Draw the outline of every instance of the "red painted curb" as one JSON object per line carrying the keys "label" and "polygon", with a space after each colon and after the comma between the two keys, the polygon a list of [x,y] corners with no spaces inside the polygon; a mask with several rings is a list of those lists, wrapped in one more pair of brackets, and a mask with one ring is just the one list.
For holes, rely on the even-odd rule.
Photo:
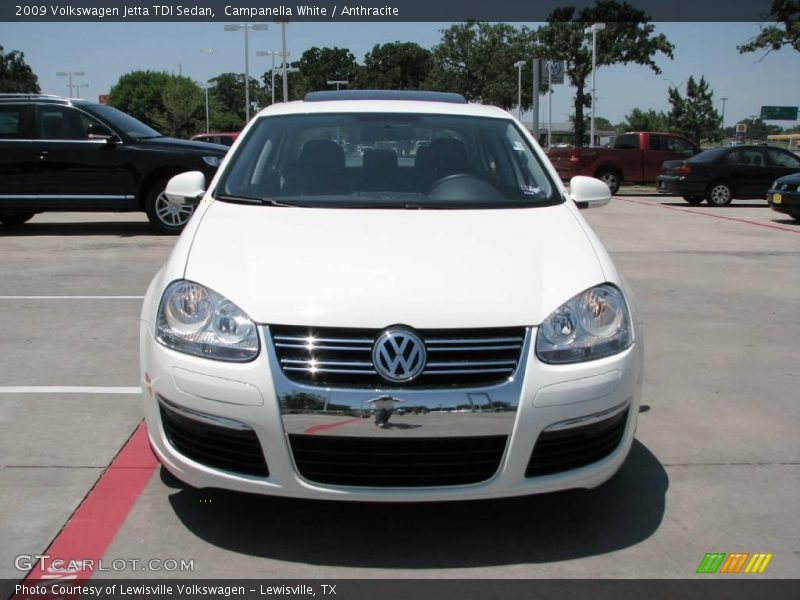
{"label": "red painted curb", "polygon": [[[100,560],[155,471],[158,463],[150,448],[145,424],[141,423],[126,443],[45,552],[46,560],[40,560],[24,580],[25,585],[44,585],[57,582],[64,584],[66,580],[84,580],[90,578],[100,565]],[[14,598],[20,600],[27,596],[18,594]]]}
{"label": "red painted curb", "polygon": [[656,204],[625,198],[615,196],[614,199],[636,204],[673,210],[688,214],[695,214],[735,222],[743,223],[782,231],[791,233],[800,234],[800,229],[795,229],[784,227],[779,225],[764,223],[752,220],[713,214],[698,210],[692,210],[688,208],[683,208],[672,206],[666,206],[660,203]]}
{"label": "red painted curb", "polygon": [[313,434],[317,432],[331,429],[346,425],[351,423],[363,421],[362,417],[358,417],[332,423],[316,425],[308,428],[302,432],[305,434]]}

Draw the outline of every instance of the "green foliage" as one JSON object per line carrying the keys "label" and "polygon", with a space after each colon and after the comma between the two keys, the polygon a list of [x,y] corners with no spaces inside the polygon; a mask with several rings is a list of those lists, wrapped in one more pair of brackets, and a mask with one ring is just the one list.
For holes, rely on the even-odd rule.
{"label": "green foliage", "polygon": [[[237,73],[223,73],[209,81],[214,87],[209,89],[210,121],[214,130],[235,131],[241,130],[245,124],[245,75]],[[267,93],[254,77],[250,77],[250,88],[251,116],[258,108],[269,104]]]}
{"label": "green foliage", "polygon": [[[793,133],[792,129],[784,130],[779,126],[767,123],[758,118],[746,118],[738,122],[746,124],[747,128],[745,135],[745,139],[756,140],[766,140],[768,135],[782,133]],[[735,130],[735,126],[725,128],[724,133],[725,137],[732,138],[736,136]]]}
{"label": "green foliage", "polygon": [[634,108],[625,118],[625,121],[619,125],[621,132],[630,131],[663,132],[669,130],[668,116],[662,111],[657,111],[650,109],[646,112],[638,108]]}
{"label": "green foliage", "polygon": [[431,72],[424,87],[441,91],[462,93],[468,100],[501,106],[508,109],[517,105],[518,97],[518,70],[512,65],[519,60],[529,61],[522,70],[523,110],[531,107],[531,68],[530,57],[534,56],[533,33],[525,27],[518,29],[506,23],[490,23],[475,21],[468,22],[456,24],[442,31],[442,40],[433,50]]}
{"label": "green foliage", "polygon": [[576,90],[574,101],[575,145],[580,146],[585,132],[584,109],[591,107],[591,97],[585,90],[591,71],[592,61],[591,34],[584,33],[584,29],[594,23],[606,23],[606,29],[597,32],[597,66],[632,63],[648,67],[657,74],[662,72],[653,59],[659,52],[672,59],[674,47],[663,34],[654,35],[655,27],[649,23],[650,18],[642,11],[614,0],[600,0],[594,6],[585,8],[576,13],[575,7],[559,8],[553,11],[548,18],[547,24],[536,32],[539,57],[566,61],[566,73]]}
{"label": "green foliage", "polygon": [[[289,101],[302,99],[307,90],[305,81],[301,72],[287,72],[288,96]],[[276,65],[274,81],[275,83],[275,95],[276,103],[282,102],[283,96],[283,84],[282,69]],[[262,77],[267,105],[271,103],[271,68]],[[299,68],[299,60],[288,65],[293,68]],[[331,89],[327,85],[325,89]]]}
{"label": "green foliage", "polygon": [[[300,68],[301,77],[297,80],[298,85],[293,86],[291,81],[289,89],[293,97],[301,97],[307,92],[333,89],[327,84],[327,80],[345,80],[355,84],[360,68],[356,62],[354,55],[346,48],[312,47],[304,52],[296,65]],[[280,77],[276,76],[276,86]]]}
{"label": "green foliage", "polygon": [[154,127],[159,128],[159,117],[165,113],[163,94],[173,76],[166,72],[146,71],[133,71],[122,76],[109,92],[109,104]]}
{"label": "green foliage", "polygon": [[774,50],[779,50],[784,46],[788,46],[800,52],[800,0],[772,0],[771,9],[767,19],[776,21],[776,23],[761,27],[759,35],[737,48],[740,54],[754,52],[760,50],[766,50],[765,55]]}
{"label": "green foliage", "polygon": [[204,127],[204,118],[203,111],[204,103],[203,92],[190,78],[178,76],[172,76],[165,86],[161,96],[164,110],[156,119],[163,134],[175,137],[189,137]]}
{"label": "green foliage", "polygon": [[720,129],[721,117],[713,105],[713,94],[703,76],[698,83],[691,76],[687,83],[687,92],[685,98],[681,96],[678,89],[673,87],[669,87],[669,100],[672,107],[668,120],[670,130],[681,133],[699,145],[702,139],[719,140],[721,135]]}
{"label": "green foliage", "polygon": [[365,55],[364,68],[360,70],[356,87],[364,89],[392,89],[396,90],[411,89],[421,89],[431,70],[431,52],[415,43],[402,43],[398,41],[381,45],[375,45],[371,51]]}
{"label": "green foliage", "polygon": [[40,93],[40,88],[38,84],[38,78],[33,72],[29,65],[25,64],[24,53],[15,50],[5,54],[1,45],[0,47],[0,93]]}

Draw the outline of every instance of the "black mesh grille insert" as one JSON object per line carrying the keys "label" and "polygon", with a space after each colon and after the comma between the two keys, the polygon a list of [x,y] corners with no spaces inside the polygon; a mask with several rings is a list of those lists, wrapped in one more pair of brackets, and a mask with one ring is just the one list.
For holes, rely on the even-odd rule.
{"label": "black mesh grille insert", "polygon": [[467,484],[483,481],[493,476],[498,468],[506,445],[507,435],[452,438],[426,438],[386,439],[367,437],[354,437],[289,434],[289,441],[299,473],[308,480],[327,484],[374,487],[423,487]]}
{"label": "black mesh grille insert", "polygon": [[[269,328],[275,353],[284,374],[291,380],[312,385],[357,388],[372,388],[384,386],[388,383],[376,371],[372,361],[373,346],[383,330],[370,329],[320,328],[274,325]],[[423,340],[427,356],[424,371],[411,382],[392,383],[392,387],[421,388],[465,387],[496,384],[507,380],[516,371],[526,336],[525,327],[447,330],[419,330],[415,333]]]}
{"label": "black mesh grille insert", "polygon": [[160,403],[161,419],[167,439],[178,452],[190,459],[207,466],[231,472],[255,476],[267,477],[269,473],[261,446],[254,431],[235,429],[211,424],[187,417]]}
{"label": "black mesh grille insert", "polygon": [[622,439],[627,421],[628,409],[621,413],[600,422],[559,431],[543,432],[538,438],[525,473],[526,477],[531,477],[562,472],[592,464],[611,454],[619,445]]}

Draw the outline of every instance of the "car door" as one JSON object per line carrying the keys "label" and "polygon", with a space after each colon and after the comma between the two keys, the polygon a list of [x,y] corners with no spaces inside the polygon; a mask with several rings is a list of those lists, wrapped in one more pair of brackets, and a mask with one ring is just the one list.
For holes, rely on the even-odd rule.
{"label": "car door", "polygon": [[[50,209],[79,210],[125,210],[135,207],[135,190],[134,179],[121,139],[93,117],[75,107],[42,103],[36,105],[35,118],[36,143],[38,158],[36,181],[40,204]],[[89,131],[101,131],[111,135],[98,139]]]}
{"label": "car door", "polygon": [[35,182],[37,158],[37,150],[32,140],[31,125],[31,112],[28,104],[22,102],[18,103],[0,103],[0,209],[34,210],[36,201],[36,186]]}
{"label": "car door", "polygon": [[643,157],[644,153],[640,146],[640,134],[625,134],[618,137],[614,147],[613,158],[619,161],[619,167],[622,169],[625,180],[632,181],[642,181],[643,171]]}
{"label": "car door", "polygon": [[667,150],[666,143],[667,138],[659,134],[649,133],[648,150],[644,152],[642,181],[654,181],[661,171],[661,164],[675,156]]}
{"label": "car door", "polygon": [[766,153],[764,148],[750,147],[743,147],[730,151],[725,158],[727,178],[733,186],[735,195],[740,198],[751,197],[762,197],[774,179],[774,170],[768,165]]}

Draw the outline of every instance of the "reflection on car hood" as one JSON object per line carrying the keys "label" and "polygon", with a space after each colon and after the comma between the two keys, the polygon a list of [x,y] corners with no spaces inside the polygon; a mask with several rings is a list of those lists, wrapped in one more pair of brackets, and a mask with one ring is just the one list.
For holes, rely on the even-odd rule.
{"label": "reflection on car hood", "polygon": [[170,149],[189,150],[214,154],[225,154],[230,148],[224,145],[166,137],[156,137],[152,138],[135,139],[135,143],[140,146],[158,147],[165,149]]}
{"label": "reflection on car hood", "polygon": [[566,205],[526,209],[468,210],[323,209],[237,205],[216,201],[209,207],[194,237],[184,277],[208,286],[232,300],[259,323],[378,328],[400,323],[420,328],[479,327],[538,324],[555,308],[582,290],[603,281],[603,272],[592,246],[577,219]]}

